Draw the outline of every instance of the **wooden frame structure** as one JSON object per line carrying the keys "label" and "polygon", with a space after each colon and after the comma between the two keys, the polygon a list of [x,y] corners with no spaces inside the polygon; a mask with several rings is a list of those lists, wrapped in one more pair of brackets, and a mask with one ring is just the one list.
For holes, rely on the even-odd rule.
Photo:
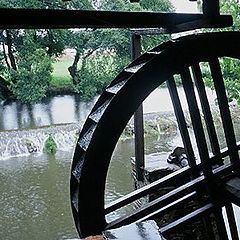
{"label": "wooden frame structure", "polygon": [[[14,28],[160,28],[163,32],[170,33],[175,33],[199,28],[218,27],[227,27],[232,25],[232,17],[228,15],[219,15],[219,0],[203,0],[203,14],[197,14],[174,13],[152,12],[132,12],[110,11],[80,10],[45,9],[16,9],[0,8],[1,21],[0,22],[0,27],[9,29]],[[15,16],[13,18],[8,16]]]}
{"label": "wooden frame structure", "polygon": [[[221,239],[227,239],[226,231],[221,212],[222,205],[226,207],[233,239],[238,239],[235,220],[233,214],[231,202],[237,202],[231,179],[237,178],[240,163],[238,154],[239,146],[236,141],[233,129],[218,58],[224,56],[239,58],[240,54],[238,44],[240,40],[240,33],[216,33],[182,38],[173,42],[167,42],[138,58],[123,71],[117,77],[105,91],[93,109],[86,122],[79,138],[74,157],[71,174],[71,199],[73,214],[78,232],[81,237],[101,233],[101,231],[133,222],[161,216],[168,211],[199,197],[199,195],[206,197],[206,201],[202,202],[199,208],[187,215],[161,228],[161,232],[168,233],[175,230],[178,226],[195,218],[203,217],[208,219],[210,214],[215,214],[218,232]],[[179,172],[174,173],[126,196],[105,207],[104,202],[104,192],[106,176],[111,155],[115,145],[125,125],[136,109],[150,92],[166,79],[173,102],[176,115],[189,161],[189,167],[183,169]],[[164,33],[173,33],[202,28],[227,27],[232,25],[232,17],[227,15],[219,15],[219,0],[203,0],[203,14],[195,14],[165,13],[155,12],[120,12],[44,9],[0,9],[1,20],[0,25],[2,29],[27,28],[155,28]],[[204,89],[199,64],[202,60],[209,62],[219,101],[221,114],[228,148],[220,150]],[[105,215],[145,195],[154,192],[161,187],[175,183],[175,189],[153,201],[130,215],[121,218],[111,223],[106,222]],[[180,74],[187,97],[196,138],[200,155],[201,164],[196,164],[195,156],[189,136],[174,80],[174,74]],[[196,102],[192,84],[192,73],[199,93],[209,136],[211,141],[213,157],[209,157],[209,151],[205,143],[205,135]],[[230,156],[231,164],[222,166],[222,158]],[[220,202],[217,198],[223,193],[227,193],[229,197]],[[217,169],[213,170],[211,165],[216,164],[220,165]],[[212,228],[209,228],[209,236],[214,236]],[[220,186],[217,190],[213,186]],[[184,64],[181,60],[184,55]],[[193,70],[190,74],[189,67]],[[105,141],[104,147],[101,140]],[[90,220],[88,216],[94,216]],[[226,46],[222,46],[223,41]],[[109,118],[111,123],[109,128]]]}
{"label": "wooden frame structure", "polygon": [[[220,66],[218,58],[226,56],[239,59],[240,53],[238,46],[240,39],[240,33],[235,32],[201,34],[180,38],[176,40],[167,42],[162,44],[133,61],[123,72],[119,74],[101,96],[87,119],[78,141],[72,167],[71,189],[72,195],[72,205],[75,221],[81,237],[100,233],[102,230],[119,227],[133,222],[160,216],[167,211],[192,200],[205,199],[198,209],[162,228],[162,233],[169,233],[182,224],[203,216],[207,219],[214,214],[220,239],[228,239],[222,213],[222,207],[225,206],[228,210],[229,221],[234,239],[238,239],[235,220],[230,213],[232,211],[230,198],[222,198],[227,192],[224,186],[229,179],[238,175],[240,161],[238,154],[239,146],[236,141]],[[189,163],[189,167],[157,181],[124,197],[105,207],[104,202],[104,191],[107,172],[112,153],[120,135],[132,115],[144,99],[158,86],[167,80],[168,85]],[[209,104],[207,100],[199,63],[208,62],[219,103],[220,112],[228,148],[220,150],[219,143],[213,122]],[[175,189],[147,204],[133,213],[109,223],[105,219],[105,215],[161,188],[174,183]],[[178,95],[174,78],[175,74],[180,74],[189,107],[191,119],[199,153],[200,165],[196,161],[196,155],[188,132],[185,118]],[[203,129],[203,125],[193,86],[193,78],[198,90],[204,115],[204,119],[208,132],[208,136],[211,142],[211,150],[206,144],[206,135]],[[228,155],[230,159],[230,165],[223,165],[223,160]],[[217,168],[213,171],[213,166],[217,164]],[[94,219],[89,219],[89,216],[94,216]],[[209,231],[213,233],[213,226]]]}

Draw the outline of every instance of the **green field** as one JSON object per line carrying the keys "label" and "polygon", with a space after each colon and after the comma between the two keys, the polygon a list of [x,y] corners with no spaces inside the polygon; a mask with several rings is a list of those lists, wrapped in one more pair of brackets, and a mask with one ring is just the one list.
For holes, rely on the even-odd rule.
{"label": "green field", "polygon": [[72,60],[67,58],[66,59],[56,60],[57,61],[53,63],[53,67],[54,69],[52,75],[53,77],[51,83],[51,87],[55,88],[55,87],[59,88],[68,87],[68,88],[73,86],[72,82],[71,77],[68,71],[68,67],[72,64]]}

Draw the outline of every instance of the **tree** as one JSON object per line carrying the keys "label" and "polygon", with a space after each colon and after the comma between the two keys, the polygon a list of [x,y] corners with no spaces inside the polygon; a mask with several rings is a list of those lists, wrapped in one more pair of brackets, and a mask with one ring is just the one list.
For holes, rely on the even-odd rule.
{"label": "tree", "polygon": [[[77,92],[79,92],[83,95],[85,94],[83,90],[85,87],[87,90],[85,95],[89,96],[90,89],[86,87],[86,83],[91,84],[94,90],[98,84],[100,88],[91,92],[100,92],[103,86],[106,86],[111,80],[109,76],[113,76],[131,61],[131,55],[130,32],[126,29],[120,29],[116,30],[110,29],[84,29],[86,30],[76,31],[71,36],[69,44],[69,47],[76,49],[76,54],[73,63],[68,69],[73,80],[73,83]],[[107,0],[103,1],[97,1],[95,5],[93,5],[97,10],[120,11],[156,11],[154,10],[170,12],[174,10],[172,4],[167,0],[157,0],[151,1],[143,0],[136,4],[132,4],[127,0],[118,0],[114,1]],[[161,42],[166,40],[166,36],[160,35],[162,36],[143,36],[143,49],[144,51],[155,46]],[[112,70],[110,74],[109,68],[104,68],[103,66],[108,63],[114,55],[114,61],[112,61],[111,66]],[[98,65],[103,67],[97,71],[103,71],[102,75],[93,68],[90,72],[90,67],[86,64],[89,64],[93,67]],[[97,62],[98,60],[98,64],[90,64],[91,60]],[[111,56],[105,53],[115,53]],[[98,57],[102,54],[105,58]],[[101,77],[105,76],[105,82]],[[91,79],[87,81],[87,76]],[[98,79],[95,83],[94,79]],[[106,58],[108,55],[109,59]],[[98,77],[95,75],[98,74]]]}
{"label": "tree", "polygon": [[[0,77],[0,100],[3,100],[9,97],[10,93],[8,86],[8,84],[5,79],[1,76]],[[5,53],[0,53],[0,74],[4,76],[4,73],[6,73],[6,66],[3,64],[5,59],[4,54]]]}
{"label": "tree", "polygon": [[[225,81],[225,85],[227,90],[228,96],[229,101],[233,101],[235,99],[237,102],[239,106],[240,104],[240,73],[239,64],[240,64],[239,60],[230,58],[221,58],[220,61],[223,76]],[[233,24],[231,27],[219,29],[209,29],[205,31],[239,31],[240,29],[240,4],[239,0],[221,0],[220,3],[220,12],[223,14],[228,14],[232,15],[233,19]],[[213,83],[210,79],[209,73],[205,70],[204,78],[206,83],[209,87],[213,88]]]}
{"label": "tree", "polygon": [[9,30],[7,29],[2,31],[2,42],[4,59],[7,67],[5,70],[5,75],[4,77],[7,83],[6,85],[14,97],[24,102],[35,102],[41,100],[45,95],[47,91],[51,77],[52,67],[52,62],[49,55],[47,53],[47,49],[41,46],[37,39],[37,30]]}
{"label": "tree", "polygon": [[[13,30],[5,29],[0,32],[0,39],[3,51],[4,60],[2,63],[6,66],[5,71],[1,71],[2,78],[1,79],[1,84],[7,87],[16,98],[24,102],[35,102],[41,100],[45,95],[48,89],[50,78],[51,80],[52,65],[51,67],[52,61],[51,57],[60,55],[65,47],[66,33],[67,35],[68,30],[58,29],[52,29],[30,30],[21,29]],[[26,1],[22,0],[18,1],[12,0],[8,1],[4,0],[0,0],[0,8],[48,8],[63,9],[80,8],[85,9],[91,7],[90,1],[86,0],[80,1],[74,0],[68,3],[61,0],[51,1],[47,0],[39,1]]]}
{"label": "tree", "polygon": [[[31,36],[25,36],[23,45],[21,51],[18,52],[17,57],[18,69],[17,71],[11,72],[10,89],[16,98],[21,100],[23,102],[27,103],[36,102],[45,97],[47,91],[49,86],[50,78],[51,80],[52,65],[51,60],[47,53],[44,49],[36,47],[34,42],[32,42]],[[33,49],[30,53],[29,47]]]}
{"label": "tree", "polygon": [[223,30],[228,30],[239,31],[240,29],[240,4],[239,0],[221,0],[220,3],[220,8],[221,13],[229,14],[232,15],[233,19],[233,25],[229,28]]}
{"label": "tree", "polygon": [[[69,72],[73,80],[76,92],[81,92],[84,96],[84,88],[88,89],[97,86],[97,90],[91,93],[98,93],[109,82],[111,77],[123,68],[130,60],[130,38],[129,31],[125,29],[118,30],[108,29],[96,29],[74,30],[52,29],[30,30],[21,29],[15,30],[4,29],[0,33],[0,41],[1,41],[8,79],[6,79],[10,90],[15,97],[26,102],[39,101],[45,95],[49,81],[46,76],[50,76],[52,68],[50,65],[52,58],[61,54],[65,47],[70,47],[76,49],[76,54],[73,63],[69,68]],[[17,8],[40,8],[73,9],[119,10],[130,11],[134,10],[141,11],[153,10],[164,11],[174,11],[168,0],[155,0],[150,2],[146,0],[142,0],[137,4],[132,4],[127,0],[118,0],[114,1],[106,0],[74,0],[67,2],[60,0],[52,1],[48,0],[36,1],[12,0],[8,1],[4,0],[0,0],[0,7]],[[145,50],[152,47],[160,42],[163,37],[157,37],[147,36],[143,38],[143,49]],[[33,82],[22,86],[23,82],[26,77]],[[40,54],[38,63],[38,59],[34,58],[33,54]],[[36,93],[37,89],[34,86],[42,87],[39,93]],[[33,65],[39,69],[39,71],[33,71]],[[44,74],[42,69],[47,69],[48,73]],[[32,91],[26,89],[27,85]],[[30,61],[34,62],[30,67]],[[99,69],[96,75],[95,69]],[[109,67],[104,67],[105,63]],[[37,74],[42,75],[37,78]],[[92,83],[92,85],[87,87],[86,86]],[[98,66],[102,66],[100,70]],[[36,84],[36,80],[40,85]]]}

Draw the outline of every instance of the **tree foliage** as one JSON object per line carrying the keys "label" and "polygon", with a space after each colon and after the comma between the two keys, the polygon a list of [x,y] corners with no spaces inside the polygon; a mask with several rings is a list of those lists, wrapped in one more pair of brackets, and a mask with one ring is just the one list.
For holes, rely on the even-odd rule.
{"label": "tree foliage", "polygon": [[47,55],[47,48],[44,48],[37,39],[38,32],[35,30],[6,30],[8,29],[2,31],[2,42],[4,59],[7,67],[5,71],[5,75],[4,77],[8,83],[8,88],[13,96],[23,102],[36,102],[42,99],[46,95],[51,77],[52,68],[52,64],[49,53]]}
{"label": "tree foliage", "polygon": [[[95,67],[98,65],[102,66],[106,63],[106,58],[98,58],[94,59],[94,55],[105,54],[106,52],[114,52],[117,64],[112,64],[112,73],[116,74],[119,71],[131,61],[131,39],[130,41],[131,34],[128,29],[120,29],[116,30],[112,29],[87,29],[84,31],[75,31],[71,37],[69,42],[69,46],[76,49],[76,54],[73,63],[69,68],[69,71],[72,77],[76,91],[84,95],[84,92],[100,92],[103,89],[101,85],[97,90],[94,77],[99,79],[99,68]],[[171,4],[168,0],[157,0],[151,1],[143,0],[139,3],[133,4],[128,0],[120,0],[112,1],[108,0],[102,1],[101,0],[96,2],[94,7],[99,10],[124,11],[165,11],[170,12],[174,10]],[[170,37],[162,34],[157,36],[144,36],[142,42],[142,49],[145,51]],[[103,78],[101,78],[101,83],[105,86],[109,83],[113,75],[106,68],[102,67],[101,70],[102,71],[101,75],[105,77],[105,83]],[[87,87],[87,83],[89,84],[93,83],[91,91],[90,88],[86,91],[83,90]],[[90,61],[98,61],[97,65],[92,63]],[[91,74],[92,76],[87,82],[87,76],[90,77]],[[84,62],[84,64],[79,64],[79,62]],[[89,61],[85,61],[88,57]],[[86,65],[90,65],[87,68]],[[87,96],[91,96],[88,93]]]}
{"label": "tree foliage", "polygon": [[[4,70],[0,72],[3,80],[5,79],[6,84],[5,84],[10,91],[5,97],[12,95],[23,102],[36,102],[41,100],[46,94],[51,79],[52,65],[52,61],[51,57],[57,56],[62,53],[65,47],[66,33],[67,35],[68,30],[58,29],[41,29],[35,30],[17,29],[13,30],[5,29],[0,31],[0,39],[3,51],[4,61],[1,62],[6,66]],[[68,3],[61,0],[51,1],[47,0],[37,1],[27,1],[21,0],[17,1],[13,0],[8,1],[4,0],[0,0],[0,7],[3,8],[53,8],[57,9],[70,8],[91,8],[91,4],[88,0],[78,1],[74,0]],[[6,89],[0,92],[6,92]]]}
{"label": "tree foliage", "polygon": [[[75,91],[86,97],[91,97],[95,94],[100,92],[110,81],[131,59],[130,32],[126,29],[115,30],[111,29],[43,29],[33,30],[19,29],[13,30],[5,29],[0,32],[0,40],[3,50],[4,68],[1,72],[1,76],[6,80],[6,86],[14,97],[24,102],[35,102],[41,100],[45,95],[48,88],[51,77],[53,58],[60,55],[66,47],[76,49],[76,54],[72,64],[69,68],[69,72],[72,78]],[[85,9],[108,10],[137,11],[173,11],[173,7],[168,0],[153,0],[155,1],[142,0],[138,3],[133,4],[128,0],[118,0],[114,1],[106,0],[77,0],[67,1],[57,0],[53,1],[47,0],[36,1],[12,0],[0,0],[0,7],[5,8],[43,8],[66,9]],[[164,36],[145,36],[143,39],[143,51],[154,46],[167,38]]]}
{"label": "tree foliage", "polygon": [[44,144],[44,151],[49,154],[55,154],[57,150],[57,145],[52,135],[50,133]]}
{"label": "tree foliage", "polygon": [[239,0],[220,0],[220,5],[221,13],[232,15],[233,19],[233,25],[229,28],[223,30],[228,30],[239,31],[240,29],[240,4]]}
{"label": "tree foliage", "polygon": [[18,67],[18,71],[11,72],[10,89],[16,98],[21,100],[23,102],[27,103],[36,102],[45,97],[46,93],[48,89],[51,77],[52,67],[51,61],[49,57],[44,49],[35,49],[31,53],[24,54],[24,51],[18,54],[18,60],[19,62]]}
{"label": "tree foliage", "polygon": [[[229,102],[230,101],[236,100],[239,106],[240,104],[240,69],[239,67],[240,61],[236,59],[230,58],[221,58],[220,61],[223,77],[225,81],[226,90],[227,90]],[[232,15],[233,19],[233,24],[231,27],[219,29],[209,29],[205,31],[239,31],[240,29],[240,4],[239,0],[220,0],[220,12],[223,14],[227,14]],[[209,87],[213,88],[213,83],[210,79],[212,78],[209,75],[208,71],[205,71],[204,78],[206,83]]]}

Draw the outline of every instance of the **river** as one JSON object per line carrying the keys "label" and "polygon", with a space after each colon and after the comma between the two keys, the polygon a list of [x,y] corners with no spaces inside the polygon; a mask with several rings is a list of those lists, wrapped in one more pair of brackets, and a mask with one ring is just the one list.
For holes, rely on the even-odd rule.
{"label": "river", "polygon": [[[58,96],[46,98],[44,101],[38,104],[32,104],[26,105],[15,101],[7,102],[0,104],[0,131],[22,129],[26,129],[59,124],[78,122],[84,122],[84,121],[97,100],[99,97],[95,97],[92,101],[82,101],[79,97],[72,95],[58,95]],[[173,112],[173,109],[169,94],[166,88],[158,88],[150,94],[148,98],[144,101],[143,105],[144,109],[144,113],[159,112],[165,113],[169,112]],[[186,100],[184,96],[184,92],[182,88],[179,88],[179,95],[182,100],[183,109],[187,108]],[[208,89],[208,95],[210,102],[213,102],[215,98],[215,93]]]}
{"label": "river", "polygon": [[[66,149],[59,149],[55,155],[49,155],[42,152],[15,157],[11,156],[0,160],[0,190],[1,194],[0,199],[0,239],[9,240],[17,239],[18,240],[53,240],[78,239],[71,213],[69,198],[69,180],[71,163],[74,147],[70,146]],[[64,95],[50,98],[40,104],[26,105],[15,102],[5,103],[0,105],[0,127],[1,133],[10,133],[14,131],[36,129],[46,126],[64,124],[83,123],[97,99],[89,102],[84,102],[74,96]],[[130,159],[134,154],[134,143],[132,139],[127,139],[118,143],[114,152],[107,178],[106,193],[106,202],[109,202],[133,190],[133,183],[131,175],[131,166]],[[168,93],[165,89],[156,89],[144,103],[144,113],[157,112],[167,113],[172,112],[172,107]],[[146,139],[146,153],[151,153],[160,150],[165,151],[169,151],[179,142],[179,137],[175,135],[171,136],[168,135]],[[108,216],[111,219],[116,217],[131,210],[131,208],[127,208]],[[214,93],[209,95],[214,99]]]}

